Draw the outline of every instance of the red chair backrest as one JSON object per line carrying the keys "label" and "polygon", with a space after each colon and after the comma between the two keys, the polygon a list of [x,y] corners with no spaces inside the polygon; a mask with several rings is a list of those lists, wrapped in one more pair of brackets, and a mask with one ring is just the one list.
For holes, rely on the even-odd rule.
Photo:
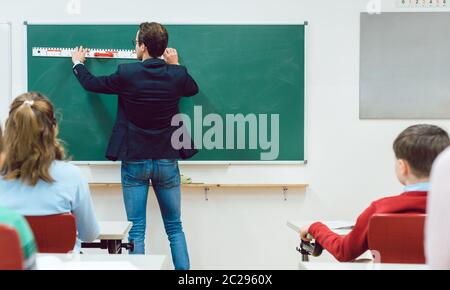
{"label": "red chair backrest", "polygon": [[39,253],[67,253],[73,250],[76,242],[77,233],[76,228],[76,222],[75,217],[71,214],[59,214],[61,215],[38,216],[25,216],[34,234]]}
{"label": "red chair backrest", "polygon": [[368,240],[369,248],[372,252],[377,262],[386,263],[413,264],[425,264],[424,235],[424,227],[426,215],[418,214],[379,214],[372,217],[369,224]]}
{"label": "red chair backrest", "polygon": [[4,225],[0,225],[0,270],[24,270],[23,257],[20,240],[16,230],[8,226]]}

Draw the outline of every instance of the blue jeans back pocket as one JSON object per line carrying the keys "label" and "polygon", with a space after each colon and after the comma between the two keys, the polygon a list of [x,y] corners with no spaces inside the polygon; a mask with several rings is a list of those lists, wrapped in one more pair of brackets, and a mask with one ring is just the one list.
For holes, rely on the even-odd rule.
{"label": "blue jeans back pocket", "polygon": [[121,169],[122,180],[122,184],[124,187],[131,186],[136,186],[148,184],[150,178],[148,170],[148,165],[147,167],[149,161],[123,161]]}
{"label": "blue jeans back pocket", "polygon": [[154,179],[152,179],[152,183],[156,186],[164,188],[171,188],[175,187],[180,186],[180,175],[178,163],[177,159],[162,159],[156,160],[157,166],[155,166],[155,170],[157,170],[154,175]]}

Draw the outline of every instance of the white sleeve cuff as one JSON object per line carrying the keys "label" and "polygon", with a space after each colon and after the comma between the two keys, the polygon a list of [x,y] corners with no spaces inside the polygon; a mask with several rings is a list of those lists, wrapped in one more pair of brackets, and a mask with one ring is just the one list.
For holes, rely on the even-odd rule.
{"label": "white sleeve cuff", "polygon": [[79,61],[78,61],[74,63],[73,68],[74,68],[78,65],[80,64],[83,65],[85,64]]}

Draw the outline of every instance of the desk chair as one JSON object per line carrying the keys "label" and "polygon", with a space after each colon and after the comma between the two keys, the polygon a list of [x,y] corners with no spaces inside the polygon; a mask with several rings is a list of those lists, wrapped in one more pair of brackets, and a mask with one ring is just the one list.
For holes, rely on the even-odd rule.
{"label": "desk chair", "polygon": [[425,264],[424,241],[424,227],[426,215],[418,214],[379,214],[372,217],[369,224],[368,237],[368,245],[374,256],[376,262],[384,263],[407,264]]}
{"label": "desk chair", "polygon": [[19,237],[15,229],[5,225],[0,225],[0,270],[24,270],[23,255],[22,251]]}
{"label": "desk chair", "polygon": [[75,246],[77,234],[75,217],[71,214],[58,214],[60,215],[38,216],[25,216],[34,234],[37,246],[40,253],[67,253],[73,250]]}

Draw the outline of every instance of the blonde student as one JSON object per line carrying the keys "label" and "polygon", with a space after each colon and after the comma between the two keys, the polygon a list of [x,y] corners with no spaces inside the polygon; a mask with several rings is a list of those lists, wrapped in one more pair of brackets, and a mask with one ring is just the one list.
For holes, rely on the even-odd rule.
{"label": "blonde student", "polygon": [[65,213],[71,213],[75,216],[77,225],[78,239],[76,250],[79,250],[80,240],[89,242],[95,240],[99,234],[99,227],[94,213],[92,201],[87,181],[82,175],[80,169],[64,160],[65,156],[64,150],[58,139],[58,127],[53,106],[49,100],[38,92],[22,94],[14,100],[10,108],[9,116],[6,122],[4,136],[5,156],[3,165],[0,171],[0,205],[26,216],[41,216]]}
{"label": "blonde student", "polygon": [[306,241],[309,241],[309,234],[339,261],[346,262],[354,260],[368,250],[368,228],[371,217],[376,214],[415,213],[421,214],[426,213],[427,203],[427,197],[429,189],[429,178],[432,165],[437,156],[447,148],[450,144],[450,140],[447,132],[437,126],[429,125],[415,125],[404,130],[396,139],[393,146],[396,158],[396,174],[399,181],[404,187],[403,193],[398,195],[381,199],[374,202],[359,216],[353,229],[350,234],[343,236],[335,233],[322,223],[318,222],[304,227],[301,231],[301,238]]}

